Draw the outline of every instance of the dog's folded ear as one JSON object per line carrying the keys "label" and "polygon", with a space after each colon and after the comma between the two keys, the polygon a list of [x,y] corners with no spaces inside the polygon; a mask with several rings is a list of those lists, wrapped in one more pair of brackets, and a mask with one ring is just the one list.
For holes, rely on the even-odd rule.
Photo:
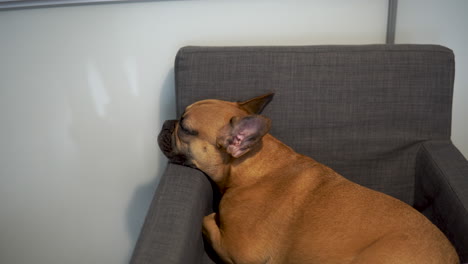
{"label": "dog's folded ear", "polygon": [[266,117],[259,115],[250,115],[243,117],[233,117],[227,125],[222,129],[218,138],[217,143],[225,149],[232,157],[236,158],[240,157],[252,149],[262,138],[269,130],[271,126],[271,121]]}
{"label": "dog's folded ear", "polygon": [[246,110],[251,114],[260,114],[266,106],[270,103],[274,96],[274,93],[267,93],[269,94],[262,95],[243,102],[238,102],[239,106]]}

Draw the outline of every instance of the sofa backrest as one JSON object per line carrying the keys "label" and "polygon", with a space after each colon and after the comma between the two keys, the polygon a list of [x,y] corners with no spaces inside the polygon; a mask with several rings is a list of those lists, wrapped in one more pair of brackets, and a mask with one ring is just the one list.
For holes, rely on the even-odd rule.
{"label": "sofa backrest", "polygon": [[175,67],[177,109],[179,116],[187,105],[199,100],[210,98],[235,101],[240,101],[269,92],[276,92],[275,97],[263,114],[272,119],[271,134],[301,153],[309,156],[329,166],[346,177],[365,186],[387,193],[409,203],[413,203],[415,158],[421,142],[436,139],[450,139],[452,97],[454,74],[454,54],[449,48],[431,45],[360,45],[354,46],[241,47],[186,47],[181,49],[177,55]]}

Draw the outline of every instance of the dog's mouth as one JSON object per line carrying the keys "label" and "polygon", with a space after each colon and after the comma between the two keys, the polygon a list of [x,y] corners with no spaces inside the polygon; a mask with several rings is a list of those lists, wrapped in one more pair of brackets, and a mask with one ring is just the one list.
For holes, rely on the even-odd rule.
{"label": "dog's mouth", "polygon": [[170,161],[170,162],[186,166],[196,168],[193,164],[189,162],[187,156],[181,153],[178,153],[174,151],[172,136],[178,121],[176,120],[168,120],[164,122],[164,123],[161,131],[158,136],[158,144],[161,150],[164,154]]}

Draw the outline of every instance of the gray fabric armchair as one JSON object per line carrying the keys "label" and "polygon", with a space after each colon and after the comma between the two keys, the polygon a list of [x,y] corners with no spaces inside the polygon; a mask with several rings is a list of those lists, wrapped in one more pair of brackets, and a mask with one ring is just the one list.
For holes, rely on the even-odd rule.
{"label": "gray fabric armchair", "polygon": [[[446,234],[455,246],[462,260],[468,262],[468,162],[450,141],[452,99],[454,75],[454,54],[449,48],[431,45],[363,45],[357,46],[240,47],[184,47],[177,54],[175,66],[177,113],[181,114],[186,106],[201,99],[214,98],[229,100],[242,100],[273,91],[277,94],[263,114],[272,119],[271,133],[300,153],[307,155],[329,166],[344,176],[360,184],[396,197],[420,210]],[[169,163],[157,189],[130,263],[215,263],[216,257],[204,242],[201,233],[201,223],[203,216],[216,209],[219,196],[205,175],[197,170]]]}

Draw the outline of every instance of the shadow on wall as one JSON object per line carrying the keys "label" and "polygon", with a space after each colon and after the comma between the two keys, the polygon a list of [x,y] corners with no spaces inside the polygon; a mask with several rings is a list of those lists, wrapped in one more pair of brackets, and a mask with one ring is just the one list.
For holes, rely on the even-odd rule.
{"label": "shadow on wall", "polygon": [[[68,127],[77,162],[74,166],[73,175],[74,186],[71,191],[86,214],[77,228],[83,234],[91,229],[89,242],[83,252],[90,252],[94,249],[117,239],[116,245],[108,247],[112,249],[117,247],[124,249],[128,245],[127,259],[130,258],[152,199],[167,161],[157,146],[157,137],[162,121],[175,116],[174,87],[174,74],[172,68],[167,74],[160,87],[145,88],[138,83],[141,79],[138,75],[137,61],[130,61],[130,66],[122,69],[122,64],[116,63],[102,67],[94,60],[89,59],[80,82],[70,84],[68,90],[70,118]],[[136,182],[142,184],[133,190],[128,187]],[[120,258],[127,252],[119,252],[116,258]],[[82,68],[76,68],[76,72],[82,72]],[[157,113],[148,113],[153,110]],[[114,77],[104,78],[110,75]]]}
{"label": "shadow on wall", "polygon": [[[160,179],[166,166],[167,160],[159,150],[159,147],[157,147],[158,154],[158,160],[154,161],[159,164],[159,170],[156,175],[154,175],[153,180],[147,183],[141,185],[135,189],[126,211],[127,219],[127,227],[131,241],[135,245],[137,241],[143,224]],[[159,98],[154,99],[158,101],[161,124],[166,119],[175,117],[175,101],[167,100],[169,98],[175,98],[173,94],[175,90],[174,77],[174,70],[171,68],[163,84]],[[157,136],[160,131],[158,127],[158,131],[154,131],[154,144],[157,146]],[[169,113],[174,116],[168,116],[167,113]]]}

